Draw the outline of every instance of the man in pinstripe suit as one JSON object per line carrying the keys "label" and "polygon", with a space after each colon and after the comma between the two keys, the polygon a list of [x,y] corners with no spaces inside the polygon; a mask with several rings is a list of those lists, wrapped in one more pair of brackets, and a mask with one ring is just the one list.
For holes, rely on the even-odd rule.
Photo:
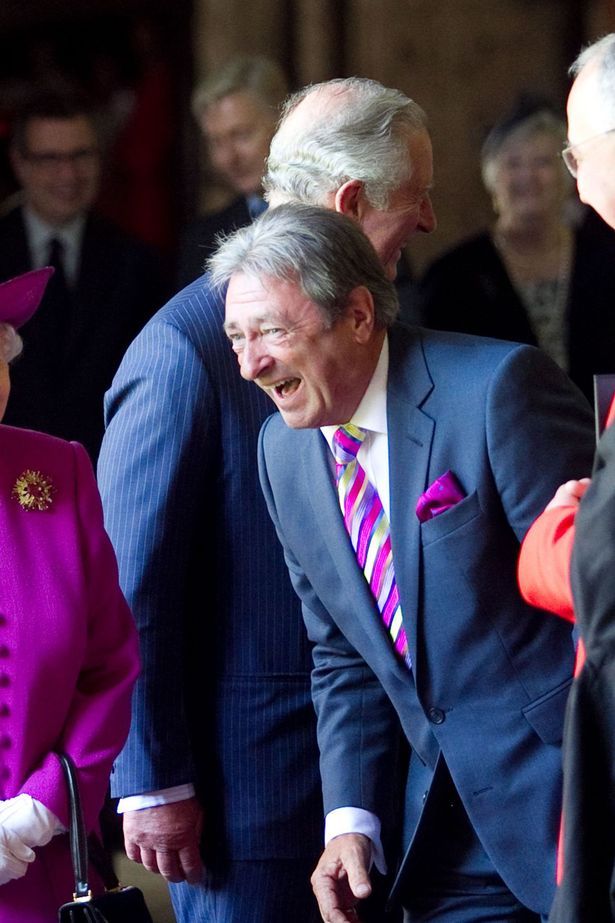
{"label": "man in pinstripe suit", "polygon": [[[264,394],[238,377],[234,357],[223,331],[224,301],[205,275],[175,296],[148,324],[129,348],[106,400],[106,432],[98,469],[108,530],[118,555],[121,583],[139,626],[143,667],[134,698],[132,729],[112,776],[112,795],[121,796],[127,854],[168,879],[178,921],[227,923],[303,923],[319,918],[309,889],[309,875],[320,852],[322,815],[309,678],[311,659],[299,610],[261,494],[255,462],[259,427],[274,408]],[[292,98],[272,146],[267,184],[272,203],[298,197],[295,185],[315,201],[351,215],[367,232],[392,278],[403,246],[415,231],[432,231],[435,222],[427,191],[417,209],[406,181],[416,134],[425,135],[421,110],[402,94],[369,80],[332,81]],[[315,139],[318,154],[295,146],[308,137]]]}

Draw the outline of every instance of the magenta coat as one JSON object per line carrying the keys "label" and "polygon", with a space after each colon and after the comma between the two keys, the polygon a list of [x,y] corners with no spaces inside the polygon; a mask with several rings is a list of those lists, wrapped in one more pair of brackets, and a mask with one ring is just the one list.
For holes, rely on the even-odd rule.
{"label": "magenta coat", "polygon": [[[129,726],[131,690],[138,672],[137,640],[131,614],[119,588],[116,561],[103,525],[102,509],[91,465],[82,446],[33,432],[0,425],[0,547],[2,574],[0,581],[0,799],[6,799],[24,792],[41,801],[68,826],[65,786],[55,751],[64,750],[72,756],[79,771],[82,797],[88,828],[94,827],[105,796],[112,762],[124,743]],[[5,923],[50,923],[55,920],[58,906],[72,897],[72,880],[67,835],[62,835],[40,850],[25,877],[0,887],[0,922]]]}

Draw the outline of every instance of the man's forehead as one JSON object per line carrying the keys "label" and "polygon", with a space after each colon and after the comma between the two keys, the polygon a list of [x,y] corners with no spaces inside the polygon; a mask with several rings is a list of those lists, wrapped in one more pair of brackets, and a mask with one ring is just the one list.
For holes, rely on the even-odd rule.
{"label": "man's forehead", "polygon": [[232,274],[228,287],[226,298],[226,312],[227,324],[232,323],[236,315],[240,314],[244,318],[249,315],[252,320],[271,318],[290,318],[298,304],[304,305],[308,301],[298,282],[264,276],[260,277],[240,272]]}

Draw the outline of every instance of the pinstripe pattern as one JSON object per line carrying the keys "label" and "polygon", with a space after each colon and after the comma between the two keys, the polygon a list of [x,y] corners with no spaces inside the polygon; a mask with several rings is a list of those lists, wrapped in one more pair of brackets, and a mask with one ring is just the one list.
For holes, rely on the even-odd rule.
{"label": "pinstripe pattern", "polygon": [[204,276],[179,293],[153,318],[129,348],[106,399],[107,428],[98,470],[106,523],[118,557],[121,584],[135,615],[141,638],[143,669],[134,695],[132,730],[112,776],[113,795],[127,795],[194,781],[197,787],[218,854],[240,859],[317,857],[320,849],[322,820],[313,711],[309,690],[310,649],[280,549],[261,494],[256,467],[256,442],[261,423],[274,408],[262,391],[240,378],[235,358],[223,332],[223,300],[211,292]]}
{"label": "pinstripe pattern", "polygon": [[336,430],[333,437],[333,445],[336,462],[336,477],[341,510],[359,565],[364,573],[396,651],[404,660],[409,668],[412,664],[408,648],[407,636],[403,625],[399,593],[395,577],[389,524],[379,496],[357,459],[357,454],[367,434],[365,430],[350,423]]}
{"label": "pinstripe pattern", "polygon": [[[169,889],[174,909],[178,919],[184,919],[193,923],[209,923],[214,920],[218,923],[288,923],[289,917],[295,920],[299,908],[299,917],[307,923],[320,923],[321,918],[310,884],[310,877],[313,867],[306,861],[292,863],[285,859],[267,863],[252,861],[237,862],[228,875],[208,874],[204,887],[197,890],[170,884]],[[228,894],[238,895],[231,901]]]}

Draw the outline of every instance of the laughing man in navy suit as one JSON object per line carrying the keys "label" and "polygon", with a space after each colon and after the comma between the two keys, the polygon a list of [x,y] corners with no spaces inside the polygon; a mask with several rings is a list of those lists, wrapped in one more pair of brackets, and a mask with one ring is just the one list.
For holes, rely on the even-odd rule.
{"label": "laughing man in navy suit", "polygon": [[[280,410],[263,425],[259,446],[261,481],[314,649],[313,696],[317,711],[328,843],[312,879],[324,921],[346,923],[357,920],[357,902],[370,892],[369,865],[385,866],[381,845],[403,814],[397,845],[388,859],[400,867],[391,899],[403,905],[406,922],[525,923],[546,919],[555,885],[555,849],[560,806],[562,722],[573,666],[573,645],[568,625],[525,605],[516,588],[515,567],[519,541],[558,483],[590,462],[593,420],[583,397],[548,357],[531,346],[395,325],[397,302],[378,257],[355,223],[329,210],[281,203],[227,241],[211,262],[215,282],[228,285],[225,328],[245,379],[257,382]],[[431,150],[425,129],[412,133],[407,194],[417,221],[431,181]],[[399,212],[367,210],[379,257]],[[402,739],[412,747],[404,796],[394,783]],[[371,555],[390,582],[382,594],[369,564]],[[389,628],[383,620],[395,586],[398,595]],[[393,559],[379,557],[389,535]]]}

